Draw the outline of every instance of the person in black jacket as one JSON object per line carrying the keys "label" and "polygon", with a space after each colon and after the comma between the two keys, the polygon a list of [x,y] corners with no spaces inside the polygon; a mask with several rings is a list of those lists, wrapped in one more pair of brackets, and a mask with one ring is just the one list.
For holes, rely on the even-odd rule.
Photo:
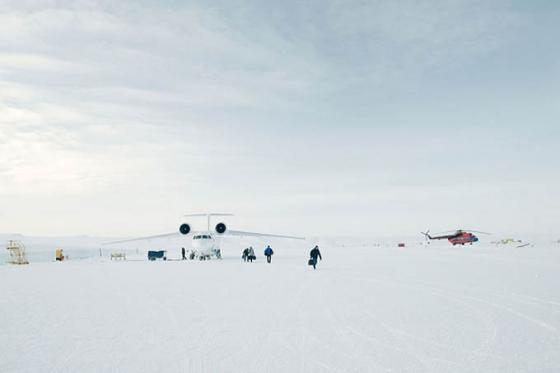
{"label": "person in black jacket", "polygon": [[186,260],[187,259],[186,256],[186,251],[184,247],[183,246],[181,253],[182,251],[182,260]]}
{"label": "person in black jacket", "polygon": [[321,259],[322,261],[322,257],[318,246],[316,245],[310,252],[310,257],[309,264],[313,266],[314,269],[316,269],[317,262],[317,258]]}

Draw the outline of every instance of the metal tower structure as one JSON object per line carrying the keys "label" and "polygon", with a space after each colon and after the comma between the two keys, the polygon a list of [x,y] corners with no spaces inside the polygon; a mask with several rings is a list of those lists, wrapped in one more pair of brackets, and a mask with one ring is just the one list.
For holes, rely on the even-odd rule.
{"label": "metal tower structure", "polygon": [[6,249],[10,252],[10,256],[7,263],[20,265],[23,264],[29,264],[25,251],[25,247],[22,242],[14,240],[8,241]]}

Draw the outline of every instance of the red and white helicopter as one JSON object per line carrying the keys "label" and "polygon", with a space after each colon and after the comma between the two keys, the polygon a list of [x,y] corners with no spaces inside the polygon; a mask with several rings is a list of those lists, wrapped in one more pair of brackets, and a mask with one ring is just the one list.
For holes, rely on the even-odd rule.
{"label": "red and white helicopter", "polygon": [[438,236],[432,236],[429,234],[429,230],[425,232],[421,232],[427,239],[434,240],[447,239],[453,246],[458,245],[472,244],[479,241],[479,239],[473,232],[481,234],[490,234],[490,233],[471,230],[466,231],[466,230],[459,229],[454,231],[443,232]]}

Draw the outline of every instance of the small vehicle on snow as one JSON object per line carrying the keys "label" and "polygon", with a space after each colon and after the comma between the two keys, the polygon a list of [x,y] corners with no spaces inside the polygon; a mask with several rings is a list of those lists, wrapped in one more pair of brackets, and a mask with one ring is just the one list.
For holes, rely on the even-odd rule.
{"label": "small vehicle on snow", "polygon": [[167,260],[166,253],[166,251],[165,250],[155,251],[150,250],[149,252],[148,250],[148,260],[153,261],[157,260],[155,259],[160,259]]}

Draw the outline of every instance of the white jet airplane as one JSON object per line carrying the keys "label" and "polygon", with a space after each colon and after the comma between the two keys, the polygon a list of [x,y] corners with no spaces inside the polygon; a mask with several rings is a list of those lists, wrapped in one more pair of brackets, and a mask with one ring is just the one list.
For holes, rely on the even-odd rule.
{"label": "white jet airplane", "polygon": [[136,241],[170,237],[181,235],[186,236],[192,236],[192,249],[190,255],[190,259],[197,258],[201,260],[209,259],[213,257],[221,259],[220,240],[221,236],[243,236],[264,237],[305,240],[305,238],[292,236],[268,234],[241,231],[229,230],[225,223],[221,222],[215,225],[214,230],[211,230],[211,218],[216,217],[233,216],[233,214],[215,213],[209,213],[207,214],[189,214],[184,217],[207,217],[207,230],[203,231],[192,231],[191,226],[187,223],[181,224],[177,232],[156,235],[104,243],[104,245],[115,244]]}

